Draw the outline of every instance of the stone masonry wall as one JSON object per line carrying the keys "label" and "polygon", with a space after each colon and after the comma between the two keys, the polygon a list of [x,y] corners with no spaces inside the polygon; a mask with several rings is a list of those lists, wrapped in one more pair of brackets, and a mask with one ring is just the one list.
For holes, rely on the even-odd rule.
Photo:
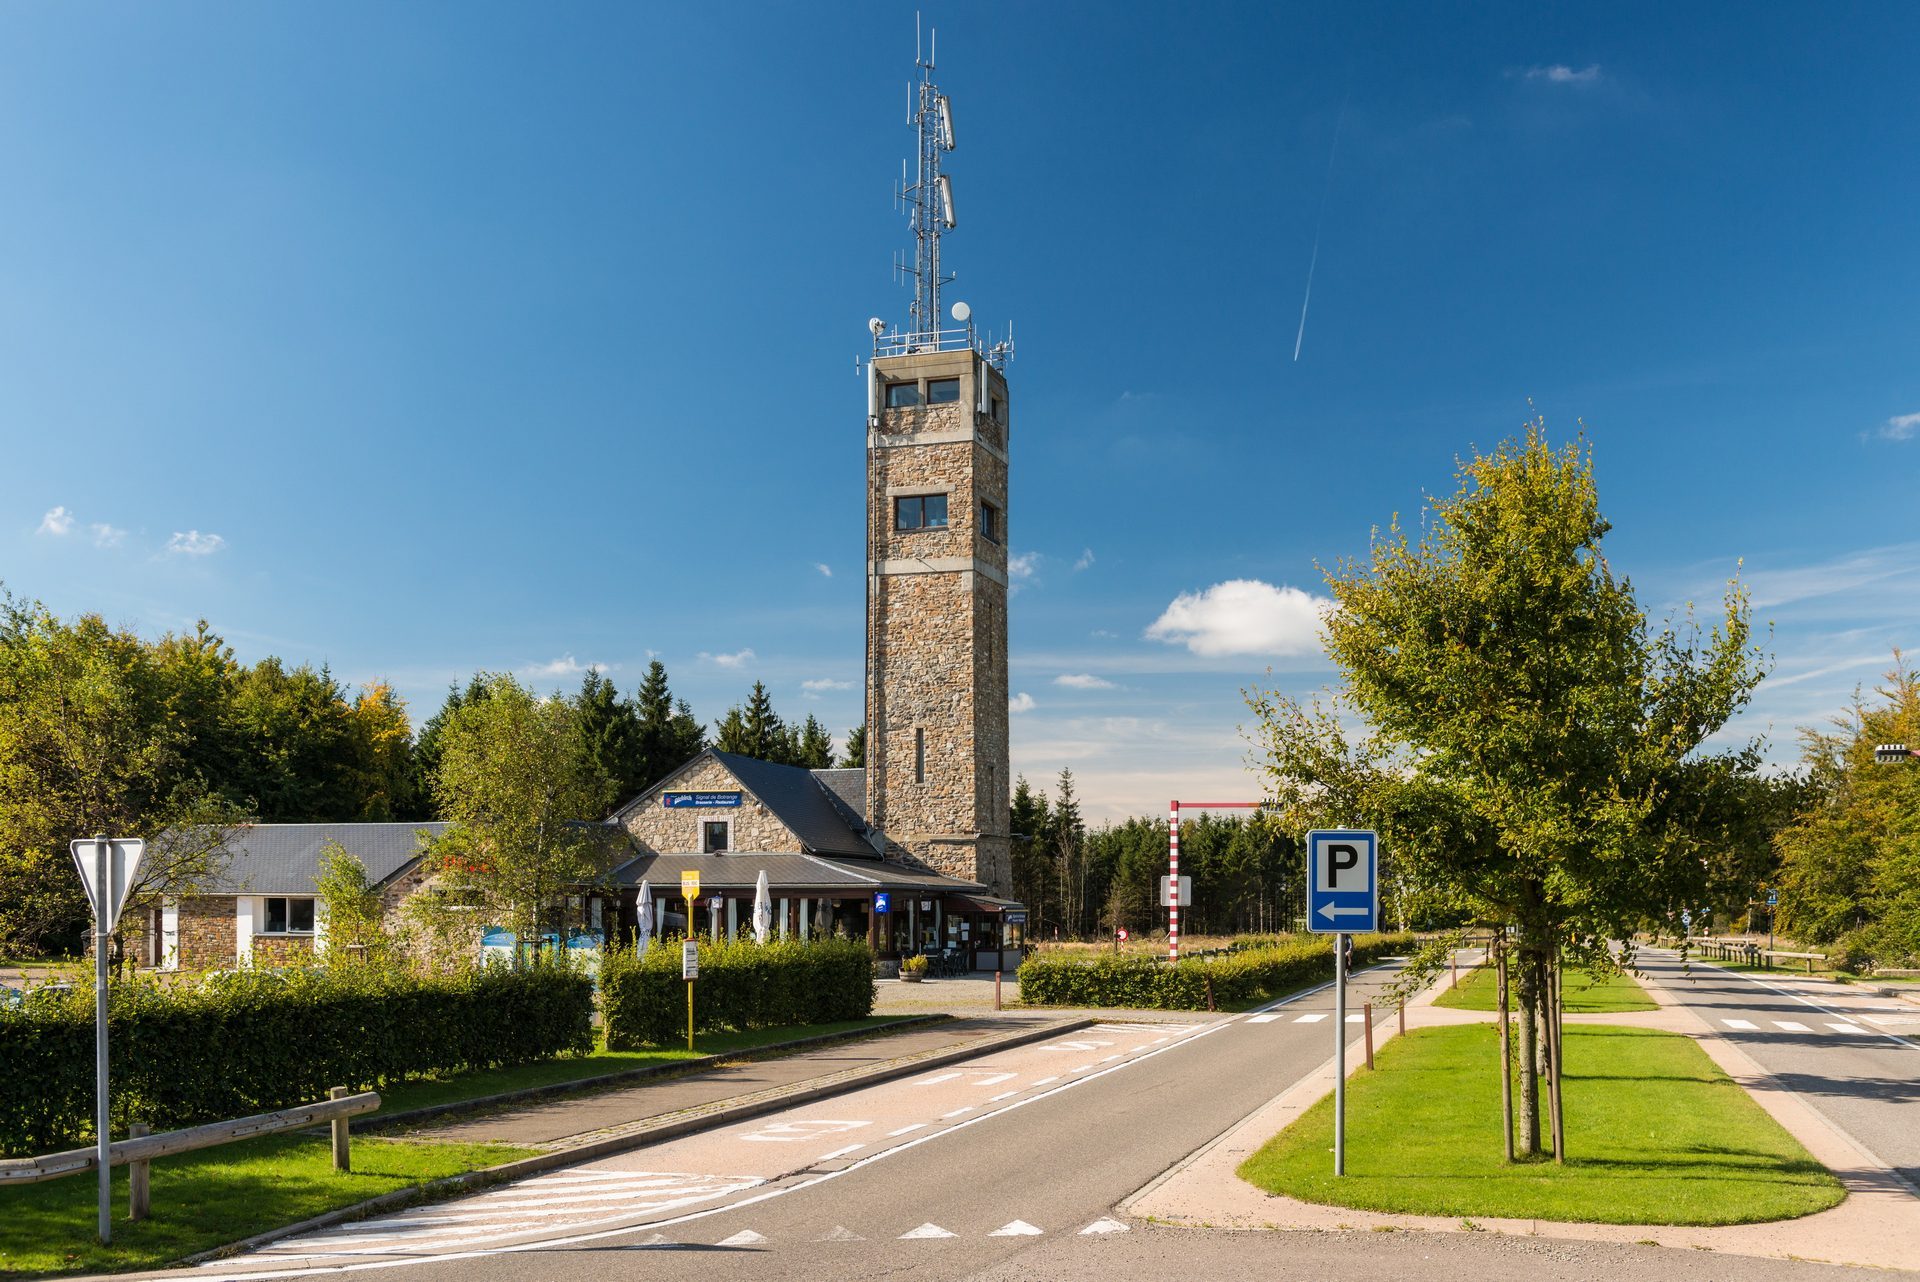
{"label": "stone masonry wall", "polygon": [[[750,795],[720,762],[705,758],[694,769],[671,776],[663,785],[648,793],[621,821],[638,846],[647,853],[699,853],[702,848],[702,822],[727,818],[732,821],[732,850],[760,853],[801,851],[802,845],[796,835]],[[667,791],[742,791],[742,805],[728,809],[666,809],[660,795]]]}
{"label": "stone masonry wall", "polygon": [[199,970],[229,967],[236,962],[236,899],[230,896],[185,897],[178,904],[178,965],[181,970]]}

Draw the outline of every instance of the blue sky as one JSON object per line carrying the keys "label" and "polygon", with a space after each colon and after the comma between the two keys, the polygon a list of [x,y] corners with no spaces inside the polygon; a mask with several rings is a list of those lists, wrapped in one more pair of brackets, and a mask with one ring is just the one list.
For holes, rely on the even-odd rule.
{"label": "blue sky", "polygon": [[[1369,530],[1451,488],[1455,455],[1513,433],[1531,412],[1594,443],[1613,559],[1655,613],[1713,598],[1741,561],[1777,665],[1738,732],[1768,735],[1777,759],[1920,637],[1920,536],[1906,526],[1920,460],[1920,115],[1912,107],[1920,11],[1911,6],[953,5],[927,9],[958,125],[953,297],[1014,334],[1012,549],[1026,571],[1013,602],[1014,766],[1037,781],[1072,766],[1095,817],[1161,812],[1171,796],[1257,794],[1238,730],[1251,681],[1306,693],[1333,678],[1302,624],[1322,566],[1365,551]],[[324,661],[350,683],[389,678],[425,717],[450,683],[481,667],[571,687],[596,662],[628,689],[655,653],[706,721],[765,679],[781,711],[845,730],[860,718],[864,319],[906,319],[888,264],[909,241],[889,194],[912,140],[903,120],[914,45],[912,5],[73,5],[0,8],[0,577],[13,592],[157,633],[208,617],[244,657]],[[1317,232],[1311,310],[1298,327]]]}

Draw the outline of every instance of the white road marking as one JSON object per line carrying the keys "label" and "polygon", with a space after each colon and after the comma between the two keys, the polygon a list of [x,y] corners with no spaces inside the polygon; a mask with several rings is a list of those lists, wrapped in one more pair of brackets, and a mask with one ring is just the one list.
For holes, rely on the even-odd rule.
{"label": "white road marking", "polygon": [[1727,1018],[1723,1021],[1731,1028],[1746,1031],[1758,1031],[1757,1025],[1749,1021],[1742,1019]]}
{"label": "white road marking", "polygon": [[1083,1052],[1089,1052],[1113,1045],[1109,1041],[1086,1039],[1047,1043],[1037,1049],[1044,1050],[1069,1050]]}
{"label": "white road marking", "polygon": [[1086,1235],[1105,1234],[1130,1231],[1130,1227],[1126,1224],[1110,1218],[1101,1218],[1080,1231],[1080,1235]]}
{"label": "white road marking", "polygon": [[972,1084],[982,1087],[997,1085],[1014,1078],[1018,1075],[1011,1072],[998,1072],[985,1075]]}
{"label": "white road marking", "polygon": [[953,1238],[957,1235],[931,1222],[927,1222],[915,1229],[901,1235],[898,1240]]}
{"label": "white road marking", "polygon": [[1114,1053],[1104,1057],[1098,1062],[1103,1063],[1107,1063],[1122,1058],[1121,1053]]}
{"label": "white road marking", "polygon": [[827,1161],[839,1158],[863,1148],[865,1144],[855,1143],[822,1155],[817,1161]]}
{"label": "white road marking", "polygon": [[1057,1074],[1040,1079],[1033,1084],[1037,1087],[1044,1086],[1060,1079]]}
{"label": "white road marking", "polygon": [[956,1079],[962,1075],[956,1071],[937,1074],[916,1080],[915,1085],[922,1086],[929,1086]]}
{"label": "white road marking", "polygon": [[872,1124],[867,1121],[849,1120],[804,1119],[793,1121],[772,1123],[759,1131],[739,1137],[747,1141],[789,1142],[848,1132]]}
{"label": "white road marking", "polygon": [[1093,1062],[1076,1066],[1068,1070],[1069,1073],[1078,1073],[1083,1072],[1094,1067]]}
{"label": "white road marking", "polygon": [[908,1134],[925,1128],[928,1124],[922,1123],[917,1123],[898,1128],[887,1133],[887,1138],[893,1138]]}
{"label": "white road marking", "polygon": [[1895,1016],[1875,1015],[1869,1015],[1864,1017],[1870,1022],[1883,1027],[1896,1027],[1920,1024],[1920,1013],[1912,1015]]}
{"label": "white road marking", "polygon": [[1308,1024],[1320,1022],[1325,1020],[1329,1017],[1327,1013],[1323,1012],[1300,1015],[1294,1022],[1304,1024]]}
{"label": "white road marking", "polygon": [[1849,1022],[1828,1022],[1827,1027],[1837,1032],[1849,1034],[1867,1035],[1871,1031]]}
{"label": "white road marking", "polygon": [[989,1102],[998,1102],[1010,1098],[1019,1093],[1018,1090],[1010,1090],[990,1097]]}
{"label": "white road marking", "polygon": [[1358,1023],[1363,1021],[1363,1015],[1359,1013],[1346,1015],[1345,1020],[1346,1023]]}
{"label": "white road marking", "polygon": [[815,1240],[819,1242],[845,1242],[862,1241],[867,1240],[843,1226],[836,1226],[832,1231]]}
{"label": "white road marking", "polygon": [[942,1120],[963,1115],[974,1110],[974,1106],[963,1106],[940,1116]]}
{"label": "white road marking", "polygon": [[1775,1020],[1776,1024],[1780,1029],[1791,1032],[1804,1033],[1812,1031],[1804,1024],[1792,1021],[1783,1021]]}
{"label": "white road marking", "polygon": [[989,1232],[988,1236],[1033,1236],[1044,1234],[1042,1230],[1022,1220],[1016,1220],[996,1230]]}
{"label": "white road marking", "polygon": [[1263,1024],[1273,1022],[1283,1017],[1280,1013],[1268,1013],[1251,1017],[1247,1022],[1253,1024]]}
{"label": "white road marking", "polygon": [[722,1247],[757,1245],[765,1244],[770,1240],[753,1230],[743,1230],[715,1244]]}

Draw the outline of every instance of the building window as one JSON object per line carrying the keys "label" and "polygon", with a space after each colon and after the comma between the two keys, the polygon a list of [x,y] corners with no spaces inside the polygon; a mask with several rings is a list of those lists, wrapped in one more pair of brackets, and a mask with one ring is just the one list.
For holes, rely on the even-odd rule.
{"label": "building window", "polygon": [[997,397],[993,397],[990,402],[991,406],[991,416],[994,422],[1004,426],[1007,421],[1007,408],[1004,399]]}
{"label": "building window", "polygon": [[930,380],[927,385],[927,403],[931,405],[957,403],[960,399],[960,380],[955,378]]}
{"label": "building window", "polygon": [[899,531],[946,527],[948,522],[948,504],[947,495],[943,493],[899,497],[895,498],[895,528]]}
{"label": "building window", "polygon": [[314,898],[266,897],[265,902],[265,922],[262,934],[312,934],[315,927],[315,902]]}
{"label": "building window", "polygon": [[918,384],[913,382],[891,383],[886,386],[886,408],[893,409],[915,407],[921,404]]}
{"label": "building window", "polygon": [[713,854],[724,854],[731,848],[731,820],[709,820],[702,823],[702,853]]}
{"label": "building window", "polygon": [[983,538],[1000,545],[1004,540],[1001,524],[1001,515],[999,509],[983,499],[980,504],[980,532]]}
{"label": "building window", "polygon": [[916,728],[915,735],[915,783],[925,783],[925,737],[923,728]]}

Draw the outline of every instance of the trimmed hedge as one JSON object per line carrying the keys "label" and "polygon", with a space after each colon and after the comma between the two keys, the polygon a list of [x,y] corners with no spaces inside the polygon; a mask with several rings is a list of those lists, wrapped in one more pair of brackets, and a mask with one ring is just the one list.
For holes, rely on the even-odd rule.
{"label": "trimmed hedge", "polygon": [[[116,1133],[137,1117],[162,1130],[259,1113],[324,1098],[334,1084],[366,1089],[411,1076],[525,1063],[592,1049],[592,978],[560,962],[514,970],[497,964],[444,974],[419,975],[371,967],[321,967],[281,971],[248,970],[212,975],[197,985],[167,984],[150,977],[114,981],[108,1001],[112,1108]],[[60,1150],[93,1136],[95,1031],[92,988],[76,985],[71,993],[32,993],[22,1006],[0,1010],[0,1154],[15,1156]]]}
{"label": "trimmed hedge", "polygon": [[[1018,970],[1022,1002],[1039,1005],[1187,1010],[1208,1009],[1209,982],[1214,1003],[1223,1008],[1256,1002],[1311,983],[1329,981],[1334,973],[1332,946],[1327,937],[1288,940],[1203,960],[1185,959],[1173,964],[1138,955],[1083,961],[1038,952]],[[1382,956],[1404,952],[1414,945],[1412,935],[1366,935],[1355,937],[1354,964],[1367,964]]]}
{"label": "trimmed hedge", "polygon": [[[864,942],[830,938],[807,942],[784,940],[699,943],[699,977],[695,984],[696,1031],[742,1030],[855,1020],[871,1015],[875,998],[873,955]],[[644,950],[625,949],[608,952],[602,963],[600,981],[608,1049],[623,1050],[682,1041],[686,1034],[686,984],[681,978],[681,943],[655,940]]]}

